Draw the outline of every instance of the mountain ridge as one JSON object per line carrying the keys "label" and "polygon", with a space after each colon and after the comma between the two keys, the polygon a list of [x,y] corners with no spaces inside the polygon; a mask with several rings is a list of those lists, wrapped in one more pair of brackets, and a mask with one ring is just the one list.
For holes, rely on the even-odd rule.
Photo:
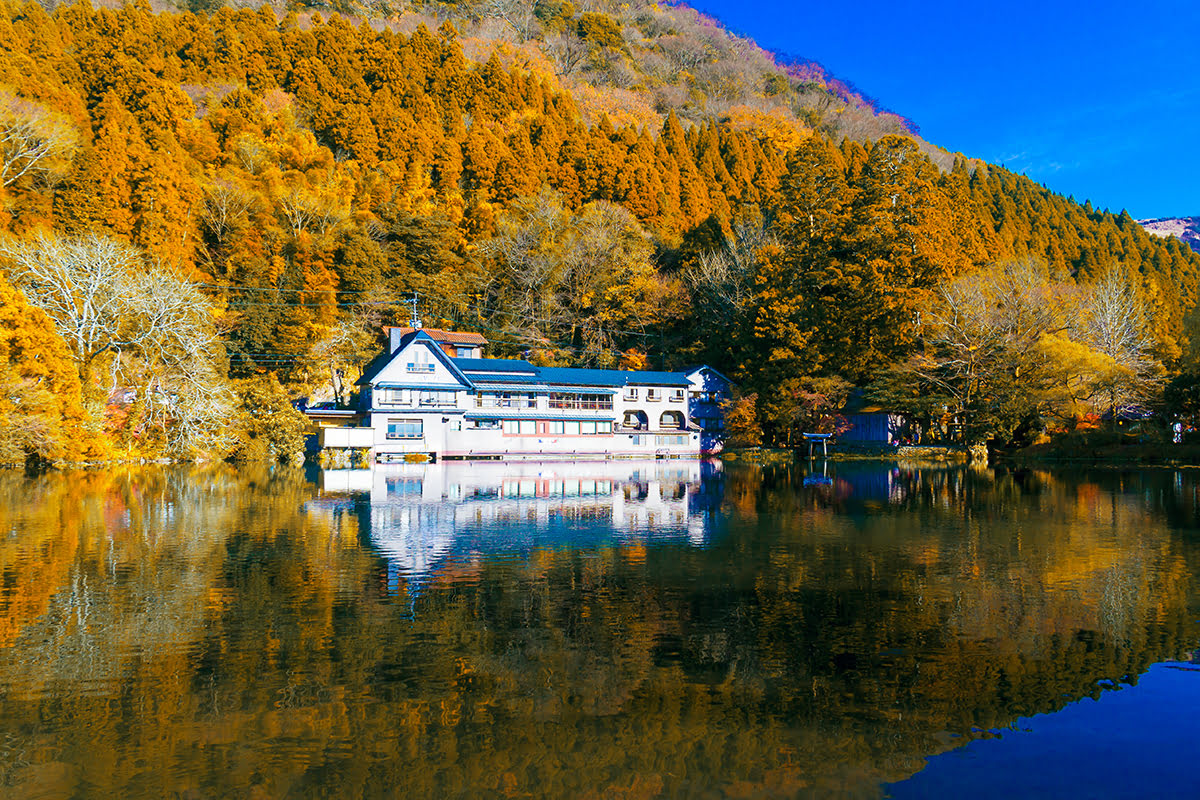
{"label": "mountain ridge", "polygon": [[1174,236],[1187,244],[1192,250],[1200,252],[1200,215],[1188,217],[1164,217],[1138,220],[1139,224],[1151,235],[1164,238]]}
{"label": "mountain ridge", "polygon": [[[374,352],[381,324],[407,321],[414,292],[428,325],[479,331],[499,356],[528,352],[541,365],[669,367],[706,362],[765,399],[758,411],[768,441],[788,442],[812,380],[869,384],[915,352],[926,312],[951,282],[998,264],[1033,263],[1090,285],[1118,266],[1145,306],[1154,356],[1172,369],[1185,352],[1200,274],[1200,256],[1180,240],[1153,236],[1131,217],[1084,205],[994,164],[934,151],[893,118],[841,101],[821,86],[783,74],[765,52],[689,11],[676,18],[647,3],[621,9],[619,17],[556,7],[536,40],[497,17],[407,16],[400,25],[264,8],[156,13],[140,0],[115,7],[0,4],[0,125],[43,145],[37,161],[19,162],[0,192],[0,235],[32,254],[100,239],[199,287],[196,303],[221,339],[204,374],[217,383],[275,377],[279,396],[325,390],[330,375],[352,372]],[[97,368],[80,352],[77,386],[98,393],[97,375],[124,370],[148,393],[161,362],[121,351]],[[198,393],[184,432],[209,429],[214,408]],[[133,441],[158,422],[130,415],[115,442]],[[549,56],[584,46],[583,66]],[[15,289],[36,294],[42,284],[26,281]],[[34,381],[42,363],[20,367]]]}

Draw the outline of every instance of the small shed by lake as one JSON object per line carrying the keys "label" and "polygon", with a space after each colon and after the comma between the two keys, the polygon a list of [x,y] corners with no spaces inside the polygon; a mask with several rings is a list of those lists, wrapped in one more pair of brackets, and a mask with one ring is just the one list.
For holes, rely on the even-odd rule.
{"label": "small shed by lake", "polygon": [[876,444],[892,445],[898,443],[902,431],[907,420],[904,416],[879,405],[866,401],[859,393],[848,400],[842,414],[850,427],[838,435],[837,441],[847,443]]}

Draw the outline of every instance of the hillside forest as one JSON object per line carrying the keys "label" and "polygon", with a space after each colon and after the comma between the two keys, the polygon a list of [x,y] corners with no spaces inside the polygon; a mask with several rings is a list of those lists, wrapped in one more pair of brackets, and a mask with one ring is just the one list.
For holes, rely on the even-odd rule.
{"label": "hillside forest", "polygon": [[848,397],[861,395],[922,418],[928,436],[1006,442],[1116,419],[1129,409],[1174,403],[1172,414],[1197,411],[1193,318],[1200,257],[1176,239],[1152,238],[1128,215],[1082,205],[997,166],[946,153],[918,138],[915,127],[814,68],[782,64],[683,5],[645,3],[459,2],[325,16],[302,7],[152,9],[143,1],[106,9],[85,2],[55,7],[0,1],[0,462],[290,455],[302,439],[296,398],[331,399],[335,373],[348,378],[383,346],[382,326],[405,323],[414,293],[425,325],[483,332],[494,356],[524,355],[540,363],[663,369],[708,362],[738,383],[729,416],[744,443],[786,444],[799,431],[833,427]]}

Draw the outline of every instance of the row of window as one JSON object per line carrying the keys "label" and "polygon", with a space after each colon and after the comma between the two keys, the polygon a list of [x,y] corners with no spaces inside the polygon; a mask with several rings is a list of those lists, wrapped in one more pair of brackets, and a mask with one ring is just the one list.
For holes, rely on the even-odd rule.
{"label": "row of window", "polygon": [[656,446],[685,445],[689,444],[689,437],[686,435],[657,435],[653,436],[641,434],[631,436],[631,443],[636,446],[645,445],[652,443]]}
{"label": "row of window", "polygon": [[588,496],[607,496],[613,494],[613,482],[606,480],[593,480],[583,479],[563,480],[559,479],[549,480],[523,479],[525,480],[504,480],[502,484],[500,495],[506,497],[565,497]]}
{"label": "row of window", "polygon": [[[467,424],[468,430],[502,430],[505,435],[539,435],[546,436],[557,435],[572,436],[607,435],[612,433],[613,425],[611,421],[511,420],[468,420]],[[390,440],[419,439],[423,438],[423,421],[419,419],[388,418],[386,438]],[[459,430],[459,423],[456,419],[454,429]]]}
{"label": "row of window", "polygon": [[549,396],[549,407],[553,409],[574,410],[612,410],[613,406],[612,395],[551,392]]}
{"label": "row of window", "polygon": [[567,436],[580,435],[600,435],[612,433],[612,421],[568,421],[552,420],[548,421],[528,420],[503,420],[503,433],[510,435],[563,435]]}
{"label": "row of window", "polygon": [[452,407],[457,406],[456,392],[452,390],[430,390],[398,389],[391,388],[378,390],[378,399],[381,404],[397,406]]}
{"label": "row of window", "polygon": [[476,408],[536,408],[536,398],[534,394],[530,393],[504,392],[480,392],[476,397]]}
{"label": "row of window", "polygon": [[386,438],[390,440],[395,439],[419,439],[423,438],[423,421],[419,419],[402,419],[390,418],[387,422],[387,429]]}
{"label": "row of window", "polygon": [[[646,401],[651,402],[656,402],[662,400],[664,394],[660,389],[650,388],[646,390]],[[672,389],[667,392],[667,399],[671,402],[683,402],[685,395],[684,389]],[[639,399],[639,389],[635,387],[626,387],[623,391],[623,399],[627,401],[635,401]]]}
{"label": "row of window", "polygon": [[[429,390],[386,388],[377,390],[377,398],[382,405],[410,406],[453,407],[457,402],[455,390]],[[551,393],[549,397],[549,408],[561,410],[613,410],[613,401],[611,395],[564,393]],[[481,392],[476,395],[475,408],[508,408],[529,409],[536,408],[536,397],[533,393],[510,392]],[[718,392],[705,393],[693,392],[692,399],[701,402],[717,402]],[[672,402],[683,402],[684,390],[672,390],[668,398]],[[637,401],[639,389],[626,389],[623,398],[627,401]],[[647,391],[646,401],[657,401],[661,399],[661,392],[652,389]]]}

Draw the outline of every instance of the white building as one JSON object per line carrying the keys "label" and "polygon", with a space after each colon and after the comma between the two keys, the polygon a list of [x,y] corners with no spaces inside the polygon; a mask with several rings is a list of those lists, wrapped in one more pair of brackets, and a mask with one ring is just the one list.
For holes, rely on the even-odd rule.
{"label": "white building", "polygon": [[[369,365],[358,383],[361,389],[360,426],[321,429],[321,445],[328,448],[370,448],[375,461],[398,461],[419,453],[435,459],[532,459],[594,457],[694,457],[719,449],[721,423],[718,404],[728,390],[728,381],[707,366],[679,372],[660,372],[540,367],[523,360],[457,357],[458,345],[441,340],[476,335],[398,328],[390,330],[390,350]],[[480,346],[472,341],[468,346],[476,357]]]}

